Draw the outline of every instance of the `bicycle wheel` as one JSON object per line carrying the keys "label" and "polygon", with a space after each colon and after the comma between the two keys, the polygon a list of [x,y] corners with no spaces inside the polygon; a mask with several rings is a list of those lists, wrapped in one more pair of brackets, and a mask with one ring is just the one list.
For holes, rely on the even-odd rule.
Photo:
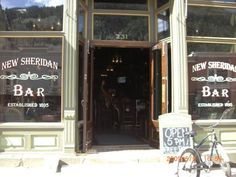
{"label": "bicycle wheel", "polygon": [[230,161],[228,156],[221,144],[218,143],[216,146],[216,152],[217,156],[216,157],[212,157],[214,158],[213,162],[217,164],[220,164],[221,169],[222,169],[227,177],[231,177],[231,170]]}
{"label": "bicycle wheel", "polygon": [[177,176],[180,177],[199,177],[200,175],[200,158],[198,154],[195,150],[191,148],[186,148],[188,149],[184,150],[178,160],[177,171]]}

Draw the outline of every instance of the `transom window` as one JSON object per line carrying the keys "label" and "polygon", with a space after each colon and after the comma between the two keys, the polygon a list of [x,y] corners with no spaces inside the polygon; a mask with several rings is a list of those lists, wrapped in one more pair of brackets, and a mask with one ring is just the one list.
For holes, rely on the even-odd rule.
{"label": "transom window", "polygon": [[94,0],[94,8],[97,9],[113,9],[130,10],[148,10],[148,1],[146,0],[121,0],[117,1],[111,0]]}
{"label": "transom window", "polygon": [[148,33],[149,35],[148,24],[148,16],[139,16],[111,15],[94,15],[94,39],[103,40],[121,40],[142,41],[147,41],[149,40]]}
{"label": "transom window", "polygon": [[190,6],[188,9],[187,30],[187,35],[192,36],[203,36],[222,37],[236,37],[236,9],[234,8],[226,8],[208,7],[204,7]]}
{"label": "transom window", "polygon": [[45,1],[31,0],[25,1],[27,0],[0,0],[0,30],[3,31],[62,31],[63,21],[63,6],[64,0],[49,0]]}

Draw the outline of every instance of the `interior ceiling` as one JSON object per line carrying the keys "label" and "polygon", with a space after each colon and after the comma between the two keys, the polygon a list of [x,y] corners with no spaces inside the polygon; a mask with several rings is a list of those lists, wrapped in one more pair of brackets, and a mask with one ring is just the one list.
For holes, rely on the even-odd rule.
{"label": "interior ceiling", "polygon": [[95,53],[95,68],[101,72],[106,70],[108,66],[112,66],[114,70],[114,72],[127,72],[124,70],[129,69],[136,68],[136,69],[144,66],[147,65],[147,64],[148,49],[132,48],[96,48]]}

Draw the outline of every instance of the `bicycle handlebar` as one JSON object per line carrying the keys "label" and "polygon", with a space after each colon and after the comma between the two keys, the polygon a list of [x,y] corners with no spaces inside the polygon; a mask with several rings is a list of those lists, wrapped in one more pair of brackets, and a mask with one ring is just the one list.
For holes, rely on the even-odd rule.
{"label": "bicycle handlebar", "polygon": [[219,125],[220,121],[231,111],[233,111],[231,110],[235,108],[233,107],[229,107],[231,108],[228,108],[224,111],[220,117],[217,122],[207,127],[198,126],[201,128],[204,129],[212,129],[218,125]]}
{"label": "bicycle handlebar", "polygon": [[187,131],[189,132],[185,132],[184,135],[184,136],[189,137],[194,137],[197,133],[194,131]]}

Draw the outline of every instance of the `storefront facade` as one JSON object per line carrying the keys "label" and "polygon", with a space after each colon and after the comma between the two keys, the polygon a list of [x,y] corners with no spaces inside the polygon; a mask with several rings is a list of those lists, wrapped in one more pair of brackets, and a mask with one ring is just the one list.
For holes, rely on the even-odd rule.
{"label": "storefront facade", "polygon": [[[235,74],[236,70],[235,51],[236,2],[232,0],[225,1],[221,0],[210,1],[202,0],[177,1],[171,0],[152,0],[126,1],[96,0],[20,1],[22,2],[2,0],[0,4],[0,61],[1,65],[0,76],[0,138],[0,151],[40,151],[79,152],[88,150],[94,143],[94,137],[99,129],[106,125],[99,123],[105,120],[100,115],[103,110],[100,106],[99,95],[96,91],[104,78],[112,85],[111,93],[117,96],[119,92],[123,91],[123,97],[131,96],[130,102],[121,101],[121,95],[116,103],[117,117],[121,115],[123,123],[119,128],[126,131],[134,131],[124,120],[128,118],[134,99],[135,107],[135,119],[128,120],[133,121],[138,135],[154,146],[158,147],[158,116],[172,112],[192,115],[193,129],[200,130],[202,126],[209,125],[218,121],[224,111],[224,116],[217,130],[223,144],[230,153],[236,152],[235,143],[235,128],[236,124],[234,110],[235,104]],[[118,68],[118,63],[121,69],[116,76],[109,80],[111,73]],[[105,58],[111,58],[113,63],[105,63]],[[125,104],[129,107],[122,110]],[[118,122],[114,121],[111,125]]]}

